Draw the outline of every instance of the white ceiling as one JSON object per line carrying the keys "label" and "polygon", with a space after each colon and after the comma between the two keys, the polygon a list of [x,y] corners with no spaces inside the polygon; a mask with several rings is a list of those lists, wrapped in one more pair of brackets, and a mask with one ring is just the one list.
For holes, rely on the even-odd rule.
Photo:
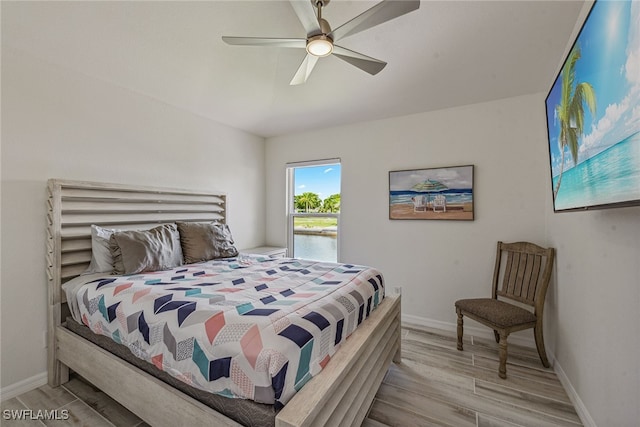
{"label": "white ceiling", "polygon": [[[386,68],[374,77],[335,57],[321,58],[306,84],[294,87],[288,84],[306,52],[297,49],[232,46],[222,43],[221,36],[304,37],[305,33],[288,1],[237,1],[172,2],[2,2],[2,45],[133,91],[233,127],[266,137],[331,126],[435,110],[548,90],[556,74],[583,4],[579,1],[422,1],[420,9],[342,40],[339,45],[388,62]],[[322,14],[334,29],[374,5],[375,1],[332,0]]]}

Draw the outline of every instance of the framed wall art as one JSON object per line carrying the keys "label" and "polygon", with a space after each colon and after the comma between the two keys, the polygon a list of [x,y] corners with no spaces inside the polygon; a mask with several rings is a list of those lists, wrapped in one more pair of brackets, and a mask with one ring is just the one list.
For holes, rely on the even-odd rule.
{"label": "framed wall art", "polygon": [[474,220],[474,201],[473,164],[464,166],[457,166],[393,171],[389,171],[389,219],[396,219]]}
{"label": "framed wall art", "polygon": [[598,1],[592,7],[546,99],[548,144],[554,212],[580,211],[640,205],[640,67],[640,1]]}

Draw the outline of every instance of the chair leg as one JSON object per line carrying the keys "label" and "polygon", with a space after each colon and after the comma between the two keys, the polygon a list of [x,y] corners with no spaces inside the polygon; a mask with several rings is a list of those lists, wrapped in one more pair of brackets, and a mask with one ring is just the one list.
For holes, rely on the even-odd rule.
{"label": "chair leg", "polygon": [[498,331],[497,330],[493,330],[496,343],[499,343],[500,341],[500,335]]}
{"label": "chair leg", "polygon": [[460,310],[456,308],[457,316],[457,350],[462,351],[463,349],[463,316]]}
{"label": "chair leg", "polygon": [[544,343],[542,323],[533,328],[534,329],[534,333],[537,350],[542,363],[545,368],[549,368],[550,364],[547,357]]}
{"label": "chair leg", "polygon": [[503,379],[507,379],[506,370],[506,363],[508,351],[507,350],[507,335],[500,334],[499,347],[499,355],[500,359],[499,366],[499,377]]}

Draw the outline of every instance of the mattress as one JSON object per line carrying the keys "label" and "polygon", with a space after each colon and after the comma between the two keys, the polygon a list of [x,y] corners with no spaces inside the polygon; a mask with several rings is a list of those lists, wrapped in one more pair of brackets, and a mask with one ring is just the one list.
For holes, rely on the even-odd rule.
{"label": "mattress", "polygon": [[136,357],[151,363],[159,370],[195,388],[226,397],[247,399],[281,408],[310,379],[321,371],[344,341],[384,298],[384,280],[379,271],[373,268],[350,264],[325,263],[296,259],[244,255],[240,257],[182,266],[172,270],[123,276],[99,275],[81,276],[63,285],[73,317],[92,331],[127,347]]}
{"label": "mattress", "polygon": [[65,327],[71,331],[151,375],[211,408],[246,427],[275,427],[275,418],[278,412],[273,405],[262,404],[246,399],[231,399],[195,388],[160,370],[152,364],[134,356],[126,346],[117,343],[104,335],[96,335],[86,326],[76,322],[72,317],[67,317]]}

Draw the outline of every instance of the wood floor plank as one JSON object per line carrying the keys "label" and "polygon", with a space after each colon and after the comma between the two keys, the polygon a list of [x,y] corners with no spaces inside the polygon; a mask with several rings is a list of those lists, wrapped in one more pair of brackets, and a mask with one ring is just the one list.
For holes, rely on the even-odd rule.
{"label": "wood floor plank", "polygon": [[[439,334],[435,331],[420,331],[416,329],[408,329],[408,333],[405,338],[446,347],[447,348],[456,347],[457,343],[457,336],[453,334],[445,335]],[[463,345],[473,345],[470,336],[463,336]]]}
{"label": "wood floor plank", "polygon": [[[544,368],[541,362],[538,354],[536,350],[530,348],[509,343],[508,346],[508,361],[513,364],[554,372],[549,368]],[[476,355],[483,356],[497,360],[499,360],[499,347],[495,340],[481,339],[473,337],[473,343],[470,347],[465,344],[464,345],[465,350],[473,352]]]}
{"label": "wood floor plank", "polygon": [[476,377],[479,379],[501,385],[505,385],[523,391],[551,398],[567,403],[571,403],[569,398],[554,372],[550,377],[548,372],[541,372],[537,369],[525,368],[515,365],[507,364],[507,379],[502,379],[497,376],[498,361],[490,361],[481,357],[474,357],[474,365],[491,373],[495,373],[495,376],[490,374]]}
{"label": "wood floor plank", "polygon": [[573,406],[569,403],[562,402],[536,394],[521,391],[500,385],[482,381],[476,380],[475,392],[480,396],[488,397],[497,401],[510,403],[521,407],[525,407],[576,423],[581,423]]}
{"label": "wood floor plank", "polygon": [[461,375],[473,378],[479,373],[484,372],[490,372],[483,369],[473,366],[473,364],[468,362],[453,358],[447,358],[446,356],[434,354],[427,352],[417,351],[413,351],[408,348],[402,347],[402,360],[424,365],[443,370],[445,372],[455,375]]}
{"label": "wood floor plank", "polygon": [[[543,382],[546,388],[556,387],[555,393],[557,398],[570,402],[555,373],[551,370],[544,368],[538,360],[537,350],[517,345],[512,345],[509,358],[508,372],[533,381]],[[467,341],[471,341],[472,336],[464,335],[467,352],[473,353],[473,364],[497,372],[499,358],[496,343],[489,340],[479,340],[473,337],[474,347],[467,346]],[[448,337],[439,337],[434,329],[423,333],[415,328],[410,328],[407,338],[413,340],[433,345],[440,345],[449,350],[457,351],[456,344],[456,335],[450,332]],[[524,359],[528,361],[526,366],[522,367],[516,363]],[[479,354],[473,350],[480,350]]]}
{"label": "wood floor plank", "polygon": [[390,427],[442,427],[447,425],[440,422],[423,416],[412,411],[401,408],[384,401],[375,400],[368,417]]}
{"label": "wood floor plank", "polygon": [[412,362],[407,360],[399,365],[394,365],[390,366],[385,382],[402,388],[409,389],[416,387],[418,388],[427,383],[437,386],[448,387],[456,390],[460,392],[474,393],[474,382],[473,378],[457,375],[440,369],[436,369],[429,366]]}
{"label": "wood floor plank", "polygon": [[402,341],[402,350],[406,349],[407,351],[411,351],[423,354],[428,354],[431,356],[439,356],[446,359],[466,363],[470,365],[472,364],[472,353],[466,352],[452,351],[451,349],[419,341],[414,340],[409,337]]}
{"label": "wood floor plank", "polygon": [[476,427],[476,412],[464,407],[452,404],[447,401],[435,399],[425,399],[420,394],[411,392],[408,394],[406,389],[383,383],[378,391],[377,398],[382,401],[386,402],[406,412],[410,411],[434,422],[449,426],[462,427]]}
{"label": "wood floor plank", "polygon": [[[23,412],[29,409],[16,398],[12,398],[2,402],[0,406],[2,417],[0,424],[4,427],[31,427],[44,426],[44,424],[38,420],[31,420],[28,412]],[[5,413],[9,416],[5,418]],[[8,414],[4,411],[10,411]]]}
{"label": "wood floor plank", "polygon": [[[461,363],[455,360],[448,360],[445,358],[434,356],[428,353],[419,353],[413,352],[403,347],[402,353],[403,359],[443,370],[452,374],[465,376],[499,384],[507,385],[518,390],[527,391],[535,387],[538,393],[553,396],[555,399],[569,401],[566,393],[561,386],[551,385],[531,381],[530,376],[508,375],[507,379],[498,378],[497,365],[487,368]],[[512,366],[508,364],[507,369],[508,373]]]}
{"label": "wood floor plank", "polygon": [[519,426],[515,424],[502,420],[486,415],[487,414],[478,413],[478,427],[522,427],[524,426]]}
{"label": "wood floor plank", "polygon": [[[534,371],[537,375],[529,379],[536,380],[541,380],[548,379],[553,381],[559,388],[563,388],[552,369],[544,368],[541,364],[538,357],[537,350],[517,345],[510,345],[510,355],[514,360],[509,359],[510,364],[517,366],[518,360],[523,359],[527,360],[527,366],[535,368]],[[410,340],[422,342],[429,345],[434,345],[443,347],[449,350],[456,349],[457,338],[454,333],[449,333],[449,336],[442,335],[438,335],[436,330],[431,330],[424,332],[415,328],[408,328],[409,333],[406,338]],[[486,340],[479,340],[473,336],[475,346],[469,350],[474,355],[474,359],[481,362],[477,365],[492,369],[497,368],[499,357],[497,344],[492,341]],[[464,346],[471,345],[471,337],[468,335],[464,335]],[[516,369],[516,371],[527,372],[531,369]]]}
{"label": "wood floor plank", "polygon": [[71,380],[62,386],[65,388],[83,401],[94,410],[112,423],[118,427],[134,427],[141,423],[141,419],[114,400],[81,377],[76,374],[72,374]]}
{"label": "wood floor plank", "polygon": [[370,418],[365,418],[361,427],[390,427],[390,426],[381,422],[374,420]]}
{"label": "wood floor plank", "polygon": [[[561,384],[553,370],[547,369],[542,366],[523,366],[513,362],[508,358],[507,360],[509,365],[507,375],[513,373],[517,375],[524,376],[533,381],[543,382],[544,383],[562,388]],[[499,357],[487,357],[482,355],[474,354],[474,364],[484,368],[497,370],[499,363]]]}
{"label": "wood floor plank", "polygon": [[[421,334],[425,334],[439,337],[442,339],[457,339],[457,332],[420,325],[409,323],[403,322],[402,327],[403,329]],[[470,339],[470,336],[464,336],[464,339]]]}
{"label": "wood floor plank", "polygon": [[[401,365],[391,367],[383,385],[390,385],[403,390],[403,399],[407,402],[390,402],[399,407],[427,407],[427,402],[445,402],[450,406],[464,408],[477,416],[476,424],[487,427],[540,426],[580,426],[580,421],[557,377],[553,371],[542,367],[535,349],[515,345],[511,346],[507,367],[508,379],[500,379],[497,374],[498,360],[497,346],[494,341],[465,336],[465,352],[457,351],[455,334],[445,333],[439,336],[435,330],[422,331],[414,327],[408,327],[409,332],[403,339],[402,351],[403,361]],[[382,394],[385,389],[381,387],[372,410],[387,398],[388,393]],[[474,390],[469,390],[468,381],[474,381]],[[432,416],[421,411],[423,417]]]}
{"label": "wood floor plank", "polygon": [[[466,392],[455,387],[448,387],[441,384],[433,384],[429,382],[416,382],[402,395],[402,399],[418,407],[425,406],[426,402],[439,401],[444,401],[451,405],[473,411],[494,414],[501,419],[517,424],[528,426],[575,426],[576,424],[563,419],[557,418],[549,414],[540,412],[528,407],[519,406],[507,401],[498,401],[470,392]],[[382,400],[386,400],[387,395],[378,397]],[[383,390],[382,386],[379,393]]]}
{"label": "wood floor plank", "polygon": [[68,404],[77,399],[74,395],[70,393],[62,387],[53,388],[48,385],[44,385],[36,389],[25,393],[19,396],[18,398],[24,405],[33,410],[51,410],[60,408]]}
{"label": "wood floor plank", "polygon": [[84,402],[80,400],[76,400],[62,408],[68,410],[68,420],[50,420],[44,421],[45,425],[49,427],[113,427],[114,425],[101,416]]}

